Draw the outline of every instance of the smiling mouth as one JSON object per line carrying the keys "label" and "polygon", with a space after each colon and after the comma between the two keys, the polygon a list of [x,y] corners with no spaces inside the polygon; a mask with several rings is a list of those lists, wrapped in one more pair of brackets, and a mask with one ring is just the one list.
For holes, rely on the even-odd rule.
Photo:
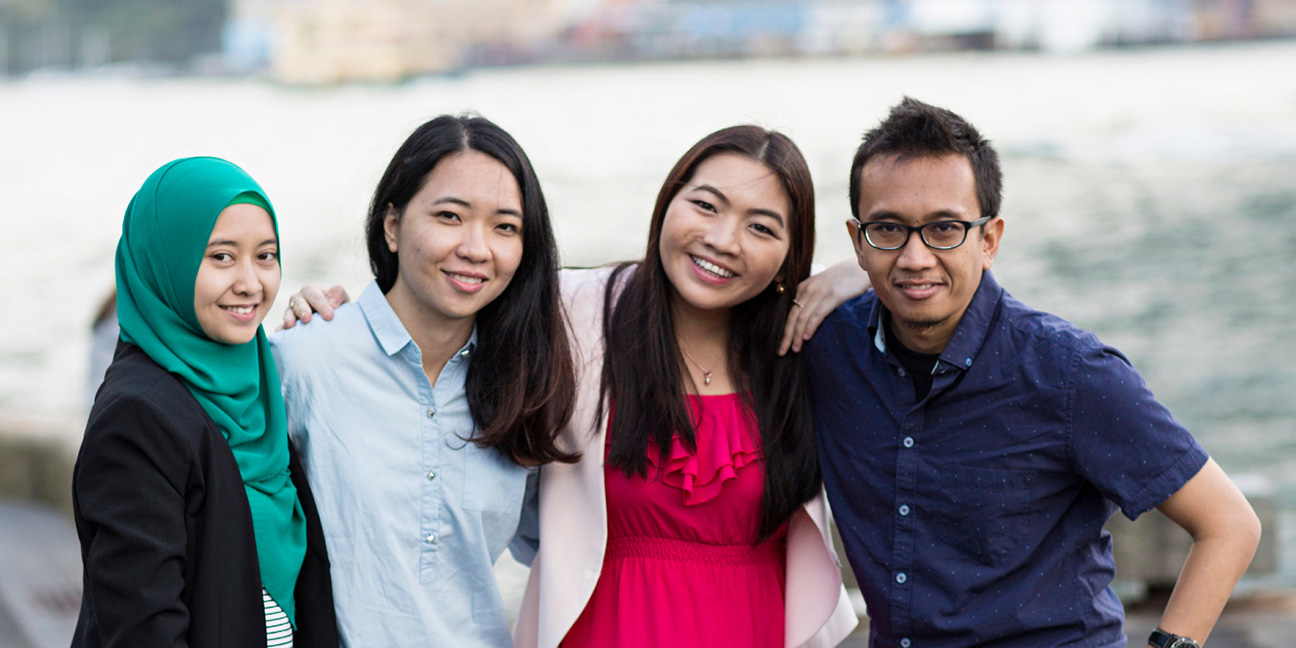
{"label": "smiling mouth", "polygon": [[451,278],[455,280],[466,284],[475,285],[484,282],[484,278],[464,275],[447,272],[446,274]]}
{"label": "smiling mouth", "polygon": [[694,255],[688,255],[695,265],[704,271],[719,278],[731,278],[737,276],[737,274],[721,267],[702,258]]}
{"label": "smiling mouth", "polygon": [[221,308],[236,314],[244,315],[253,313],[256,308],[253,306],[247,306],[243,307],[239,306],[221,306]]}

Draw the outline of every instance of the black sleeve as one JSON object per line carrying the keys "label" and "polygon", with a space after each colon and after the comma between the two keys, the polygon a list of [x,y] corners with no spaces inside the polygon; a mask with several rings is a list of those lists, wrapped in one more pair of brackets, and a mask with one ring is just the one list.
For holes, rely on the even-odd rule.
{"label": "black sleeve", "polygon": [[94,616],[93,623],[103,647],[185,647],[190,615],[182,600],[187,539],[186,524],[186,497],[195,454],[167,410],[147,396],[122,396],[95,413],[88,426],[74,473],[73,494],[84,563],[84,592]]}

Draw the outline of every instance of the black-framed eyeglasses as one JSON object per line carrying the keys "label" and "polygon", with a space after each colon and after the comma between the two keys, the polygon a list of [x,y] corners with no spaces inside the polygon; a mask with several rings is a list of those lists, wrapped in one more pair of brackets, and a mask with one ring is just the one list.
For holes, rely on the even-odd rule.
{"label": "black-framed eyeglasses", "polygon": [[992,217],[983,217],[973,221],[947,220],[930,222],[919,226],[912,226],[889,221],[875,221],[866,223],[855,221],[862,235],[869,245],[877,249],[890,251],[904,248],[913,232],[918,232],[921,239],[929,248],[940,250],[949,250],[962,246],[971,228],[980,226],[989,221]]}

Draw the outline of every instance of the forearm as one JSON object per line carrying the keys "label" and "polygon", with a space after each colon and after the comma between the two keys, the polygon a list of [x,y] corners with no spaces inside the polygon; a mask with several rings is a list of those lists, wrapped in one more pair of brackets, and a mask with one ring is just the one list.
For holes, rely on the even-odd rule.
{"label": "forearm", "polygon": [[1250,563],[1260,539],[1261,525],[1248,501],[1213,460],[1208,460],[1202,470],[1158,508],[1192,536],[1193,543],[1159,625],[1164,631],[1194,639],[1200,644],[1204,644],[1238,581]]}
{"label": "forearm", "polygon": [[1254,533],[1195,539],[1158,626],[1167,632],[1193,638],[1203,645],[1211,632],[1235,586],[1252,559],[1258,539],[1258,523]]}

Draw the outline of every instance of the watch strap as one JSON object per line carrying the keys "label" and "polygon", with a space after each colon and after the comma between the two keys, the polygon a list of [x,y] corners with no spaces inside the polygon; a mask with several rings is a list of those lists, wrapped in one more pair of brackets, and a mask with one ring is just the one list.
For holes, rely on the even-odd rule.
{"label": "watch strap", "polygon": [[1157,627],[1149,636],[1148,643],[1155,648],[1199,648],[1199,644],[1193,639],[1169,633]]}

